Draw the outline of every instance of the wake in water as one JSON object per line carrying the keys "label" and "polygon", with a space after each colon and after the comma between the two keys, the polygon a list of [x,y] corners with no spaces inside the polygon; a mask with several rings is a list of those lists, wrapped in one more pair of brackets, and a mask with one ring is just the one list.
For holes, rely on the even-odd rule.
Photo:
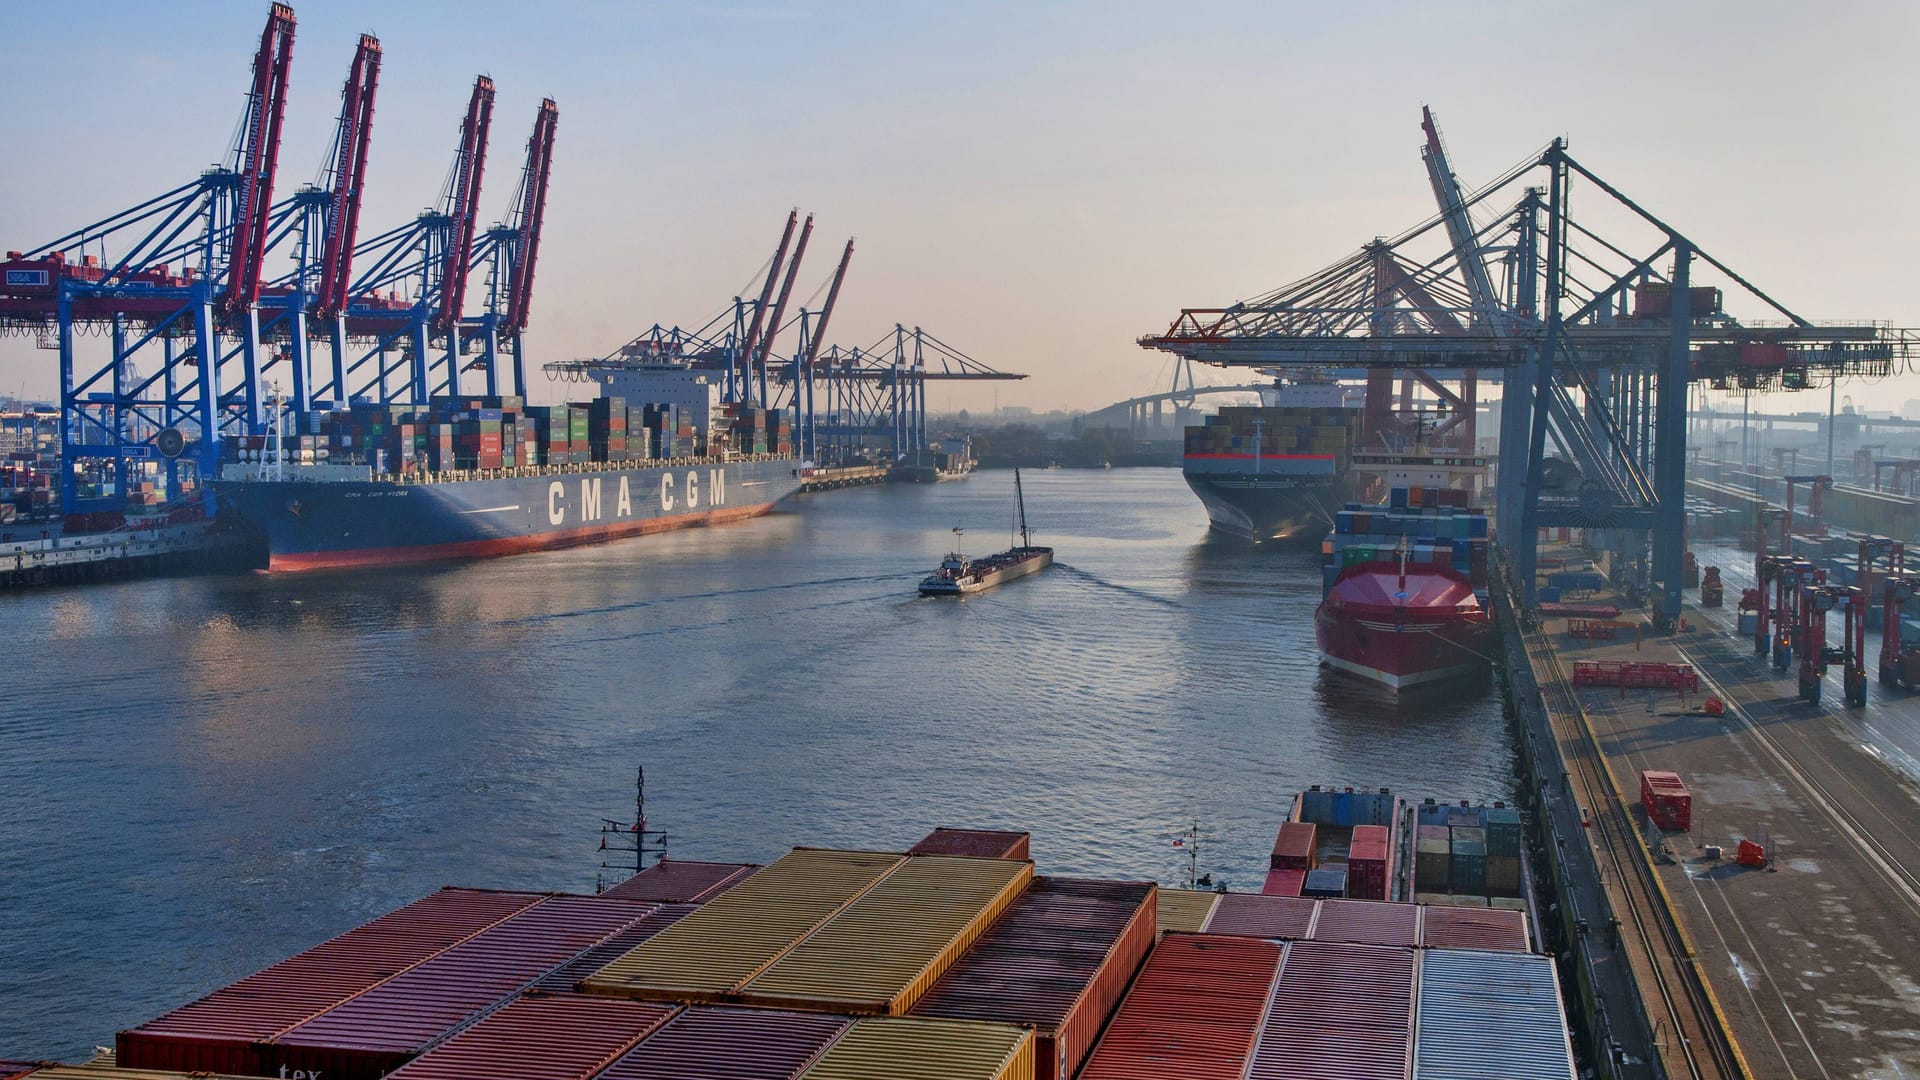
{"label": "wake in water", "polygon": [[606,605],[543,613],[498,621],[493,626],[532,625],[562,620],[635,611],[684,603],[842,585],[870,584],[897,580],[898,575],[863,575],[822,579],[653,597]]}
{"label": "wake in water", "polygon": [[1056,560],[1053,564],[1053,570],[1076,581],[1102,589],[1111,590],[1132,598],[1176,609],[1183,607],[1181,603],[1167,597],[1110,581],[1095,574]]}

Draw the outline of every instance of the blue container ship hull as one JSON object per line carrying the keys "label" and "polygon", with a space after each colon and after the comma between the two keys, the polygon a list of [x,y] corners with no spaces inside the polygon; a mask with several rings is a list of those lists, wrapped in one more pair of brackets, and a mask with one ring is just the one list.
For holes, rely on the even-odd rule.
{"label": "blue container ship hull", "polygon": [[791,457],[721,462],[680,462],[622,468],[515,470],[487,478],[405,482],[388,479],[302,480],[299,468],[289,468],[284,479],[222,479],[214,484],[220,516],[237,521],[265,537],[270,572],[290,572],[475,558],[594,543],[673,529],[719,524],[762,515],[800,487],[799,463]]}

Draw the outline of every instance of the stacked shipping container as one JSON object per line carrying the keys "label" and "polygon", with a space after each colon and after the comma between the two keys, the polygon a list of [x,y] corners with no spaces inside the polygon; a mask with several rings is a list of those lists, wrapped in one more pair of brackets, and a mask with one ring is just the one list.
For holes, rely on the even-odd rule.
{"label": "stacked shipping container", "polygon": [[1027,886],[1032,877],[1031,863],[941,856],[911,856],[740,988],[740,1001],[770,1007],[794,1006],[896,1016],[906,1012]]}
{"label": "stacked shipping container", "polygon": [[[1321,1077],[1564,1077],[1569,1055],[1550,958],[1526,956],[1525,918],[1517,912],[1157,889],[1153,884],[1035,877],[1026,860],[799,850],[748,877],[740,864],[686,864],[635,887],[669,895],[714,895],[704,908],[643,900],[446,890],[122,1036],[122,1046],[196,1054],[185,1069],[228,1055],[236,1073],[414,1080],[483,1076],[493,1080],[1072,1080]],[[1152,946],[1161,911],[1206,926],[1205,934],[1171,933]],[[713,995],[796,1005],[794,1009],[686,1004]],[[939,842],[1008,852],[1015,840],[942,837]],[[134,1073],[91,1070],[97,1080],[162,1080]],[[583,974],[594,996],[565,989]],[[847,1011],[913,1015],[850,1018]]]}
{"label": "stacked shipping container", "polygon": [[681,1012],[599,1076],[598,1080],[797,1080],[850,1025],[850,1019],[826,1014],[738,1008],[694,1007]]}
{"label": "stacked shipping container", "polygon": [[1406,1080],[1412,1056],[1414,953],[1410,950],[1357,945],[1304,942],[1289,944],[1265,1019],[1247,1080],[1298,1080],[1338,1077],[1342,1080]]}
{"label": "stacked shipping container", "polygon": [[512,917],[545,899],[541,894],[445,889],[117,1036],[117,1062],[129,1067],[263,1075],[266,1070],[261,1044]]}
{"label": "stacked shipping container", "polygon": [[[369,466],[376,475],[599,463],[616,464],[693,457],[706,451],[697,438],[699,427],[683,407],[661,404],[632,406],[618,395],[564,405],[535,406],[516,396],[435,397],[425,409],[375,405],[360,400],[341,410],[320,409],[294,420],[298,432],[280,437],[279,459],[289,465],[342,464]],[[792,453],[792,442],[782,413],[730,405],[744,414],[712,441],[714,452],[726,449],[743,424],[759,434],[747,438],[755,453]],[[268,436],[238,436],[223,442],[228,461],[251,464],[272,457]]]}
{"label": "stacked shipping container", "polygon": [[759,869],[758,865],[677,860],[662,860],[600,893],[602,897],[646,900],[671,903],[699,903],[709,899]]}
{"label": "stacked shipping container", "polygon": [[1241,1080],[1245,1073],[1281,960],[1281,947],[1270,942],[1244,938],[1177,935],[1167,935],[1153,951],[1080,1075],[1080,1080]]}
{"label": "stacked shipping container", "polygon": [[571,994],[522,997],[390,1075],[396,1080],[590,1080],[667,1021],[677,1009],[661,1003],[611,1000]]}
{"label": "stacked shipping container", "polygon": [[1040,877],[913,1009],[915,1015],[1000,1022],[1032,1027],[1036,1035],[1037,1080],[1070,1080],[1085,1059],[1099,1031],[1152,946],[1155,935],[1156,888],[1153,884]]}
{"label": "stacked shipping container", "polygon": [[1334,535],[1323,541],[1323,587],[1330,587],[1343,568],[1372,561],[1398,561],[1403,550],[1409,564],[1441,564],[1471,583],[1478,595],[1488,586],[1491,548],[1489,518],[1469,507],[1470,493],[1462,489],[1399,487],[1390,489],[1387,507],[1351,503],[1335,515]]}
{"label": "stacked shipping container", "polygon": [[555,896],[279,1035],[261,1049],[268,1072],[323,1074],[336,1080],[377,1080],[512,996],[574,956],[639,921],[655,909],[650,903]]}
{"label": "stacked shipping container", "polygon": [[1576,1073],[1552,958],[1500,952],[1430,950],[1421,956],[1413,1080],[1476,1080],[1493,1075],[1506,1080],[1572,1080]]}
{"label": "stacked shipping container", "polygon": [[590,993],[661,1000],[703,1000],[738,991],[842,908],[874,886],[904,860],[903,855],[798,848],[748,878],[582,982],[581,989]]}

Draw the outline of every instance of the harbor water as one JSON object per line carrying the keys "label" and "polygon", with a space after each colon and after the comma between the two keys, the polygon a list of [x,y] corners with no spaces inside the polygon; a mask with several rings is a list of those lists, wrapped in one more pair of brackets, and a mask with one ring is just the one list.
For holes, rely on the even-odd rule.
{"label": "harbor water", "polygon": [[959,483],[876,487],[799,497],[769,518],[594,547],[409,571],[151,580],[0,596],[0,632],[11,645],[0,732],[0,1057],[79,1057],[115,1032],[445,884],[593,891],[601,817],[631,818],[635,766],[646,767],[649,818],[677,857],[765,862],[794,845],[906,845],[936,824],[1029,829],[1042,871],[1184,882],[1188,855],[1173,841],[1197,822],[1200,868],[1236,889],[1257,891],[1289,795],[1309,784],[1388,786],[1408,797],[1506,798],[1513,755],[1492,686],[1400,702],[1317,666],[1311,615],[1320,595],[1317,553],[1219,541],[1175,469],[1023,473],[1036,542],[1056,547],[1053,569],[964,600],[918,597],[914,586],[956,539],[976,555],[1006,547],[1014,504],[1011,473],[985,471]]}

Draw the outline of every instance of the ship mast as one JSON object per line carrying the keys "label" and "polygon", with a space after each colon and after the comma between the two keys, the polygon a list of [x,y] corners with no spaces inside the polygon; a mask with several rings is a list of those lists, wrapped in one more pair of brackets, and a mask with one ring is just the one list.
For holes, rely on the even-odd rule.
{"label": "ship mast", "polygon": [[1019,518],[1021,544],[1023,548],[1031,546],[1028,526],[1024,506],[1023,489],[1019,470],[1016,466],[1014,470],[1016,485],[1016,496]]}

